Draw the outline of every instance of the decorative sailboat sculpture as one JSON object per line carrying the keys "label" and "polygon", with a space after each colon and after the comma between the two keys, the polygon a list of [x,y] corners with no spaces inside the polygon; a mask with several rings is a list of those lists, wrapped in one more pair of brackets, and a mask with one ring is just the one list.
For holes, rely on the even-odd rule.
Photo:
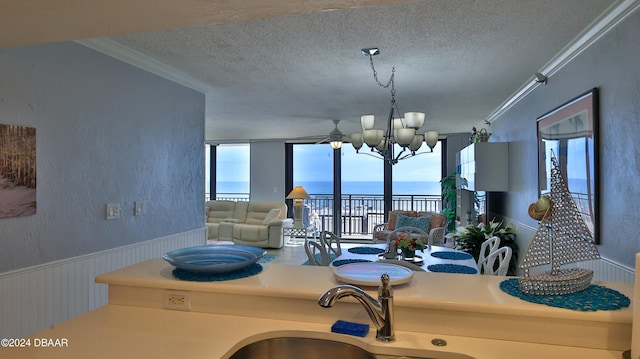
{"label": "decorative sailboat sculpture", "polygon": [[[519,278],[520,287],[523,293],[530,295],[560,295],[573,293],[586,289],[590,284],[593,277],[593,271],[580,268],[560,269],[562,265],[600,258],[593,236],[587,227],[571,195],[554,153],[552,151],[551,156],[552,167],[551,172],[551,180],[550,205],[540,220],[538,229],[519,266],[524,270],[524,276]],[[535,273],[530,273],[529,268],[536,267],[550,264],[552,270]]]}

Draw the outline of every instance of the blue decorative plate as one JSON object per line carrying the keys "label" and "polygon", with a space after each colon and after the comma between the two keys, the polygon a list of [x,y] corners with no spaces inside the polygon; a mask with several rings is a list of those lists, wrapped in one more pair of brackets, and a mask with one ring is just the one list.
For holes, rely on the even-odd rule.
{"label": "blue decorative plate", "polygon": [[163,254],[163,259],[176,267],[186,271],[201,273],[225,273],[240,270],[256,262],[267,253],[264,249],[249,246],[233,245],[226,246],[208,245],[180,249]]}

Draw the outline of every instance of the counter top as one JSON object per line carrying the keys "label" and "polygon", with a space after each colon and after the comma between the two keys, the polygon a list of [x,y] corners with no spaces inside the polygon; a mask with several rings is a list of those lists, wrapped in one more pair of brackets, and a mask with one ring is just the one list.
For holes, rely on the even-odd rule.
{"label": "counter top", "polygon": [[[25,348],[1,348],[0,355],[7,358],[26,359],[91,358],[95,359],[136,358],[172,359],[177,358],[218,358],[225,359],[242,346],[257,340],[280,336],[297,336],[337,340],[347,342],[379,354],[396,355],[429,356],[435,358],[459,358],[463,356],[446,355],[452,353],[465,354],[477,359],[517,358],[521,359],[562,358],[619,359],[622,355],[617,351],[612,351],[515,342],[510,342],[445,335],[397,331],[394,343],[380,343],[375,341],[375,334],[373,330],[364,338],[329,333],[329,325],[290,321],[229,316],[213,314],[193,313],[113,305],[108,305],[31,336],[32,346]],[[67,347],[34,347],[33,340],[38,339],[67,339]],[[445,339],[447,347],[435,347],[429,343],[434,338]]]}
{"label": "counter top", "polygon": [[[498,286],[506,277],[416,272],[410,283],[394,287],[396,343],[376,342],[374,326],[365,338],[330,333],[330,325],[338,319],[371,324],[361,305],[354,300],[345,299],[328,309],[319,307],[316,300],[324,291],[339,284],[333,276],[331,268],[267,263],[261,273],[251,277],[226,282],[190,282],[177,280],[171,274],[173,267],[159,258],[98,276],[95,282],[109,284],[109,304],[32,336],[32,346],[28,348],[0,348],[0,357],[7,351],[11,358],[66,358],[75,357],[112,358],[152,357],[157,359],[183,357],[225,358],[244,345],[257,340],[280,336],[299,336],[345,341],[375,353],[440,358],[551,358],[620,358],[622,351],[630,348],[632,309],[628,308],[612,311],[584,312],[555,308],[526,302],[502,292]],[[163,309],[166,290],[181,291],[190,295],[190,312]],[[68,347],[33,347],[37,338],[52,339],[67,339]],[[617,290],[632,299],[633,285],[625,283],[596,283]],[[445,339],[447,347],[436,347],[430,343],[433,338]],[[364,288],[372,295],[376,296],[376,288]]]}
{"label": "counter top", "polygon": [[[632,323],[632,311],[630,307],[612,311],[584,312],[551,307],[527,302],[503,292],[499,289],[499,284],[509,277],[441,273],[415,272],[411,282],[394,287],[395,305],[400,307],[421,308],[428,307],[438,309],[475,312],[494,313],[502,315],[513,315],[593,321]],[[259,275],[231,281],[207,282],[194,282],[178,280],[171,273],[174,268],[161,259],[154,259],[98,276],[96,282],[112,285],[196,291],[201,292],[285,297],[315,301],[326,290],[341,283],[334,278],[331,267],[272,264],[263,265],[263,270]],[[632,299],[634,286],[630,283],[609,282],[605,283],[593,282],[617,290]],[[377,287],[365,288],[372,296],[377,296]]]}

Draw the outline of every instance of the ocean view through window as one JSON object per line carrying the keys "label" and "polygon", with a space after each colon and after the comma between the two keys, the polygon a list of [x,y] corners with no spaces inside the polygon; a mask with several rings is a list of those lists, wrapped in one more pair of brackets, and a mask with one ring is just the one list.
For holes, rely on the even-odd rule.
{"label": "ocean view through window", "polygon": [[[374,226],[384,222],[388,208],[407,210],[434,212],[441,212],[441,195],[440,182],[442,163],[441,142],[430,152],[403,160],[392,167],[389,185],[384,184],[384,161],[380,158],[361,153],[356,153],[352,146],[344,146],[339,150],[334,150],[327,144],[295,144],[288,146],[290,166],[287,175],[292,186],[303,186],[311,198],[304,201],[319,230],[333,231],[344,237],[370,238]],[[248,200],[250,188],[250,157],[249,144],[243,145],[220,145],[211,153],[215,155],[215,199]],[[339,183],[339,193],[334,194],[335,183]],[[385,187],[390,191],[385,194]]]}

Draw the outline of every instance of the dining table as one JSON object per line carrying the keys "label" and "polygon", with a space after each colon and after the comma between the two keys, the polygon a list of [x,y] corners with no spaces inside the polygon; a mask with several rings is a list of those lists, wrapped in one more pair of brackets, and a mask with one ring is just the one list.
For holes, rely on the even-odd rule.
{"label": "dining table", "polygon": [[429,245],[422,250],[417,250],[414,259],[405,259],[399,254],[395,256],[383,256],[388,246],[385,244],[359,244],[357,245],[351,245],[346,248],[342,247],[342,253],[330,262],[330,266],[335,267],[351,263],[384,262],[408,267],[414,270],[419,271],[449,273],[478,274],[477,264],[473,256],[465,252],[453,248]]}

